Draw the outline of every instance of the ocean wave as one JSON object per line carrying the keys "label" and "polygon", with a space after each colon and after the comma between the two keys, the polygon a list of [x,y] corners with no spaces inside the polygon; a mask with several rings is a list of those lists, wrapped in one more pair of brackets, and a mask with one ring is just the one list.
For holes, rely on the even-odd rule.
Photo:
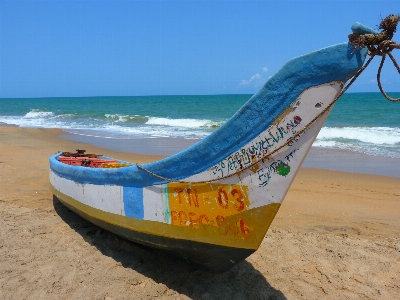
{"label": "ocean wave", "polygon": [[0,122],[17,125],[21,127],[44,128],[58,128],[62,129],[66,128],[83,127],[90,127],[90,124],[80,124],[74,115],[67,114],[61,115],[56,115],[51,112],[40,112],[32,111],[23,116],[0,116]]}
{"label": "ocean wave", "polygon": [[45,118],[54,117],[54,113],[52,112],[45,111],[41,111],[36,109],[32,109],[32,110],[23,116],[23,118],[30,119],[41,118]]}
{"label": "ocean wave", "polygon": [[396,158],[400,158],[400,128],[378,127],[323,127],[318,135],[316,141],[313,143],[313,147],[318,147],[335,149],[348,150],[362,153],[377,156],[382,156]]}
{"label": "ocean wave", "polygon": [[369,144],[380,145],[393,145],[400,144],[400,128],[380,127],[323,127],[320,132],[317,138],[317,142],[343,142],[356,141]]}
{"label": "ocean wave", "polygon": [[131,122],[137,124],[145,124],[149,119],[149,117],[148,116],[136,115],[131,116],[131,115],[111,114],[105,114],[105,116],[107,120],[111,120],[113,122]]}
{"label": "ocean wave", "polygon": [[[55,114],[54,112],[48,111],[43,111],[35,109],[32,109],[31,111],[25,114],[22,118],[25,119],[72,119],[74,118],[81,117],[74,114]],[[20,117],[16,117],[14,118],[18,118]]]}
{"label": "ocean wave", "polygon": [[156,117],[150,117],[148,121],[147,120],[146,125],[151,125],[168,126],[173,127],[194,128],[215,128],[220,126],[223,122],[223,121],[202,120],[200,119],[175,119]]}
{"label": "ocean wave", "polygon": [[331,149],[335,149],[351,151],[370,155],[375,156],[380,156],[394,158],[400,158],[400,151],[399,147],[396,147],[392,145],[388,145],[386,146],[382,145],[378,146],[376,145],[356,144],[344,143],[332,141],[320,141],[316,140],[312,146],[317,147]]}

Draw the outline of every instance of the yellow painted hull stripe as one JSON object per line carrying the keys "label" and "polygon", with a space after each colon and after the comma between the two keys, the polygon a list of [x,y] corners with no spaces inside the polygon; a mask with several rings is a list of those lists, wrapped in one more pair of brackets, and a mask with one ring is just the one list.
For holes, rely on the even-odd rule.
{"label": "yellow painted hull stripe", "polygon": [[144,220],[140,220],[100,210],[82,203],[64,194],[52,187],[53,194],[63,202],[93,219],[97,219],[115,226],[142,233],[174,239],[180,239],[197,242],[229,247],[249,249],[258,249],[268,229],[280,206],[280,203],[274,203],[264,206],[247,210],[231,216],[227,216],[220,224],[220,226],[213,226],[205,224],[198,224],[198,227],[184,226],[178,226],[155,221]]}

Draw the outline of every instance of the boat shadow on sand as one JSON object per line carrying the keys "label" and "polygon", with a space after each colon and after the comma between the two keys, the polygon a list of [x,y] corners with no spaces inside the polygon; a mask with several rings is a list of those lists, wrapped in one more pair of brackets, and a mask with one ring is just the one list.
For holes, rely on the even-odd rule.
{"label": "boat shadow on sand", "polygon": [[195,299],[287,299],[282,292],[272,287],[261,273],[245,260],[223,274],[215,274],[205,271],[196,269],[189,265],[175,260],[165,255],[158,251],[124,239],[110,232],[106,231],[87,221],[67,208],[59,201],[57,197],[53,196],[53,203],[55,210],[62,220],[80,235],[86,242],[95,247],[103,254],[122,264],[123,267],[131,269],[159,283],[165,284],[168,288]]}

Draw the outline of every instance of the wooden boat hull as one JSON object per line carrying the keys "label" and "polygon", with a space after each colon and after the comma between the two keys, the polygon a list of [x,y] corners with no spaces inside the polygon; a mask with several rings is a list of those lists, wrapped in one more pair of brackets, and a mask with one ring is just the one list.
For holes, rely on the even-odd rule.
{"label": "wooden boat hull", "polygon": [[[184,239],[177,239],[154,234],[147,233],[130,229],[120,224],[113,224],[101,218],[97,218],[90,214],[78,204],[71,199],[64,201],[70,197],[58,193],[54,191],[57,198],[67,207],[78,214],[82,217],[96,225],[122,237],[149,247],[155,248],[169,256],[181,261],[188,263],[196,267],[218,273],[224,272],[243,260],[257,250],[255,249],[250,249],[224,246]],[[278,210],[275,210],[270,213],[273,214]],[[130,219],[125,222],[120,223],[129,223]],[[144,228],[147,224],[141,224]]]}
{"label": "wooden boat hull", "polygon": [[224,272],[258,249],[308,151],[325,121],[345,81],[361,67],[366,55],[365,49],[349,52],[348,44],[339,44],[295,59],[289,62],[225,124],[203,140],[183,151],[166,159],[139,167],[135,165],[119,168],[88,168],[63,164],[57,158],[59,154],[50,157],[50,179],[54,194],[63,204],[95,224],[130,240],[159,249],[175,257],[199,267],[216,272]]}

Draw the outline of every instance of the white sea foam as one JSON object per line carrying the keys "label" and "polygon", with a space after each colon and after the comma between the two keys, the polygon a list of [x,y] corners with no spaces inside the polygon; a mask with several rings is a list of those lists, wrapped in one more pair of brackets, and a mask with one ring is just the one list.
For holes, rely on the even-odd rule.
{"label": "white sea foam", "polygon": [[34,119],[35,118],[47,118],[55,116],[53,112],[41,111],[33,109],[24,116],[24,118]]}
{"label": "white sea foam", "polygon": [[129,118],[129,116],[127,115],[110,114],[105,114],[105,116],[107,119],[111,119],[114,122],[126,122]]}
{"label": "white sea foam", "polygon": [[340,147],[338,142],[332,141],[324,141],[317,139],[313,144],[313,146],[321,147],[332,148]]}
{"label": "white sea foam", "polygon": [[199,130],[184,130],[179,128],[173,127],[168,127],[156,128],[153,126],[127,127],[119,126],[114,124],[114,125],[105,126],[101,128],[82,128],[64,129],[68,132],[76,134],[97,137],[109,138],[122,139],[147,138],[162,137],[177,137],[189,139],[198,138],[203,138],[209,134],[209,133]]}
{"label": "white sea foam", "polygon": [[150,117],[148,121],[147,120],[146,125],[153,125],[172,126],[176,127],[193,128],[210,127],[217,126],[221,125],[222,122],[217,122],[209,120],[195,119],[174,119],[155,117]]}
{"label": "white sea foam", "polygon": [[[117,123],[130,123],[138,125],[144,124],[148,121],[149,117],[148,116],[138,115],[131,115],[111,114],[105,114],[105,116],[108,122],[110,121],[113,123],[111,124]],[[127,124],[126,126],[130,126],[131,125]]]}
{"label": "white sea foam", "polygon": [[347,150],[364,153],[372,155],[400,158],[400,128],[376,127],[345,127],[341,128],[337,127],[323,127],[321,130],[316,140],[313,145],[314,147],[333,148]]}
{"label": "white sea foam", "polygon": [[31,127],[54,128],[59,128],[63,129],[66,128],[73,128],[80,125],[72,120],[73,115],[67,115],[69,114],[61,115],[55,115],[50,112],[30,112],[23,116],[0,116],[0,122],[17,125],[21,127]]}
{"label": "white sea foam", "polygon": [[323,127],[320,132],[317,138],[317,142],[341,141],[345,141],[349,142],[350,140],[357,141],[370,144],[381,145],[391,145],[400,144],[400,128],[378,127],[341,127],[343,128],[335,127]]}

